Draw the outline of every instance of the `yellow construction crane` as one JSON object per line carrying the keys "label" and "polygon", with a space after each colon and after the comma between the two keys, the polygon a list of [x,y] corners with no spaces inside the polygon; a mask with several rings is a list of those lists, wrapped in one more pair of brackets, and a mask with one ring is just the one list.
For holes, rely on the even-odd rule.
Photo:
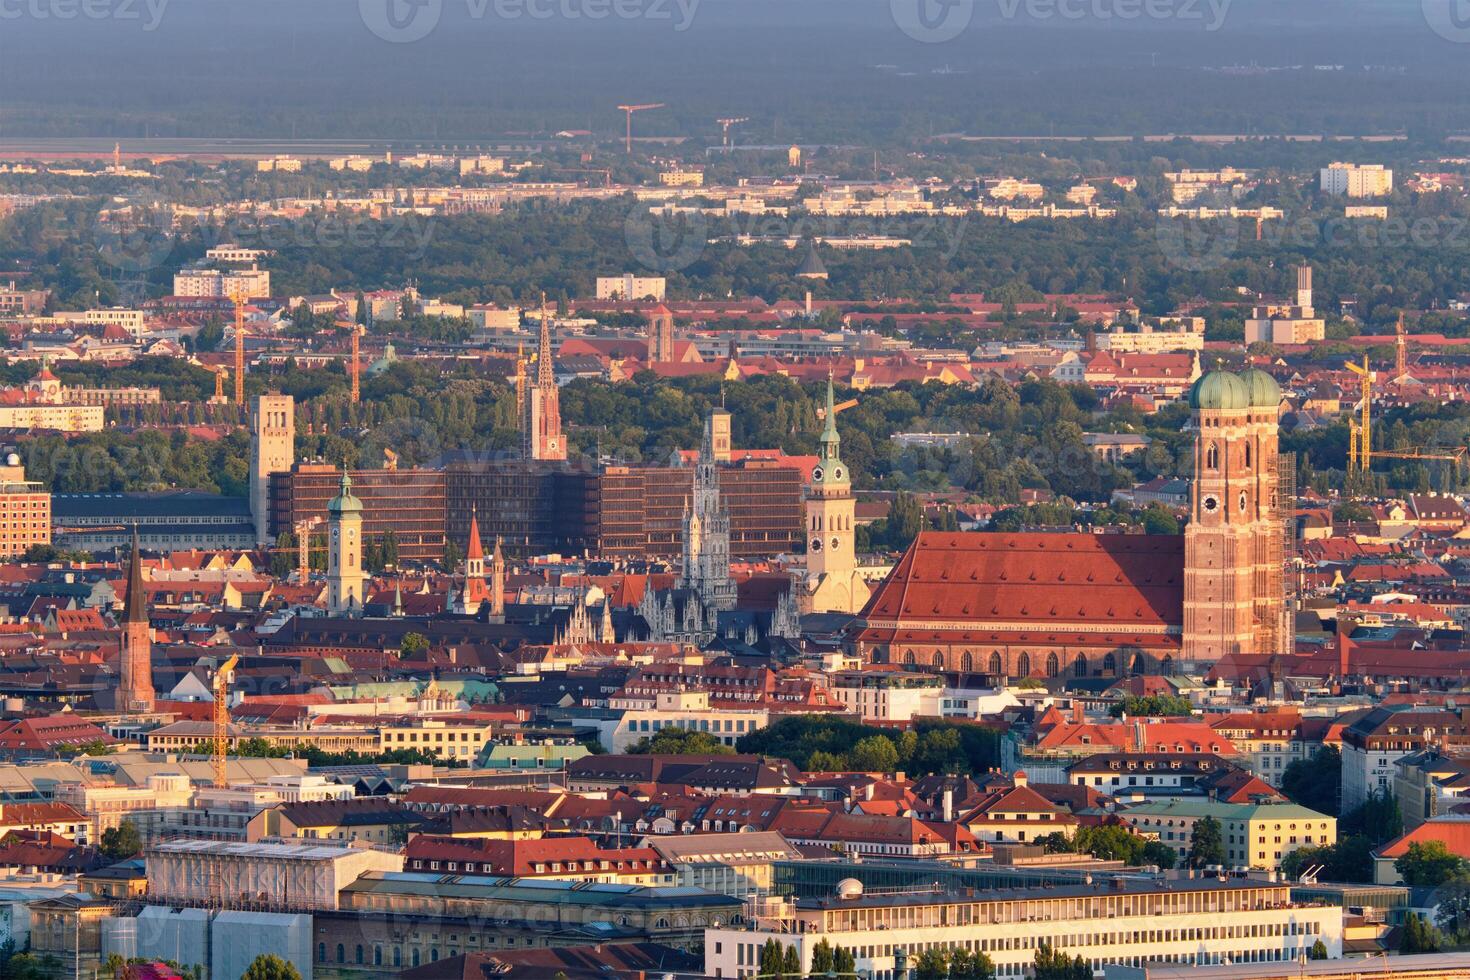
{"label": "yellow construction crane", "polygon": [[244,366],[245,360],[244,347],[245,318],[244,313],[247,297],[243,292],[235,292],[230,297],[234,307],[234,353],[235,399],[236,405],[243,405],[245,400],[244,387]]}
{"label": "yellow construction crane", "polygon": [[298,520],[294,525],[297,541],[298,563],[298,584],[304,584],[308,581],[310,572],[309,561],[309,543],[311,530],[322,523],[322,519],[318,516],[314,516],[308,519]]}
{"label": "yellow construction crane", "polygon": [[[1361,381],[1359,419],[1349,421],[1349,471],[1368,472],[1374,458],[1449,462],[1457,464],[1463,461],[1467,450],[1463,447],[1437,452],[1426,452],[1421,449],[1398,451],[1373,449],[1371,440],[1372,426],[1371,402],[1374,373],[1370,370],[1368,359],[1365,354],[1361,365],[1347,361],[1345,367],[1359,376]],[[1398,369],[1402,377],[1404,362],[1404,335],[1401,315],[1398,327]]]}
{"label": "yellow construction crane", "polygon": [[1369,367],[1367,355],[1365,353],[1361,367],[1353,362],[1346,362],[1345,367],[1360,377],[1361,383],[1360,406],[1360,421],[1350,420],[1349,468],[1365,472],[1370,468],[1372,455],[1371,430],[1371,402],[1373,374]]}
{"label": "yellow construction crane", "polygon": [[228,786],[226,762],[228,743],[229,718],[228,701],[228,688],[232,673],[239,662],[239,655],[231,655],[215,672],[213,680],[214,710],[212,760],[214,788],[224,789]]}

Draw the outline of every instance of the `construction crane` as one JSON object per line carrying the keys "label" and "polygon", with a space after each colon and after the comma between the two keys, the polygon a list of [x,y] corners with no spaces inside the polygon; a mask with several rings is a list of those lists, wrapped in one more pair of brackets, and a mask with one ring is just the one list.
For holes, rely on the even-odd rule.
{"label": "construction crane", "polygon": [[1407,376],[1407,343],[1404,325],[1404,316],[1400,311],[1396,324],[1396,367],[1394,381],[1400,381]]}
{"label": "construction crane", "polygon": [[226,762],[229,728],[228,689],[231,676],[239,661],[238,655],[231,655],[215,672],[212,685],[214,698],[212,752],[213,782],[214,788],[223,789],[228,787]]}
{"label": "construction crane", "polygon": [[[1369,366],[1368,359],[1365,354],[1361,365],[1347,361],[1344,366],[1361,378],[1359,419],[1349,421],[1349,471],[1368,472],[1374,458],[1447,462],[1459,465],[1466,455],[1467,450],[1464,446],[1437,452],[1427,452],[1422,448],[1396,451],[1371,448],[1372,420],[1371,404],[1374,375]],[[1404,337],[1401,317],[1398,331],[1400,376],[1402,375]]]}
{"label": "construction crane", "polygon": [[307,519],[297,521],[293,524],[297,538],[298,578],[298,584],[305,584],[309,578],[309,540],[311,530],[322,523],[322,519],[318,515]]}
{"label": "construction crane", "polygon": [[[833,406],[833,414],[834,416],[846,410],[857,406],[859,402],[855,399],[849,399]],[[827,413],[825,407],[819,407],[816,411],[816,415],[819,420],[825,421]]]}
{"label": "construction crane", "polygon": [[1345,368],[1360,376],[1360,421],[1350,420],[1349,469],[1356,469],[1363,472],[1368,471],[1371,465],[1372,450],[1371,435],[1371,402],[1373,373],[1370,368],[1366,353],[1360,366],[1352,362],[1345,362]]}
{"label": "construction crane", "polygon": [[238,406],[243,406],[245,401],[244,386],[244,326],[245,322],[244,311],[247,298],[243,292],[235,292],[230,297],[234,305],[234,359],[235,401]]}
{"label": "construction crane", "polygon": [[618,109],[625,112],[626,118],[625,150],[626,154],[631,155],[631,141],[632,137],[631,128],[633,114],[636,112],[664,108],[666,104],[631,104],[617,105]]}
{"label": "construction crane", "polygon": [[731,126],[747,122],[749,121],[748,117],[736,117],[734,118],[721,118],[716,120],[722,127],[722,142],[724,147],[728,148],[730,145],[729,131]]}
{"label": "construction crane", "polygon": [[362,325],[353,323],[350,328],[351,342],[351,350],[349,370],[351,385],[350,398],[351,404],[357,404],[360,400],[361,370],[360,353],[360,339],[365,330]]}
{"label": "construction crane", "polygon": [[224,384],[229,375],[229,370],[225,367],[221,365],[210,369],[215,376],[215,389],[212,401],[217,404],[223,404],[227,400],[224,393]]}

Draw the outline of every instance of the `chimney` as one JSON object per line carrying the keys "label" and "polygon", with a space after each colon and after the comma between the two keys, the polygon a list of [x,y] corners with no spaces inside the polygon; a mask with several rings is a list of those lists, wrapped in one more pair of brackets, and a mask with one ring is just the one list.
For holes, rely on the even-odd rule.
{"label": "chimney", "polygon": [[1013,775],[1012,779],[1014,787],[1021,788],[1027,786],[1028,778],[1026,772],[1019,768]]}
{"label": "chimney", "polygon": [[1072,703],[1073,721],[1077,724],[1082,724],[1085,720],[1083,706],[1080,700],[1074,699]]}
{"label": "chimney", "polygon": [[953,818],[953,789],[948,787],[943,791],[942,798],[941,809],[942,821],[946,823],[952,822]]}
{"label": "chimney", "polygon": [[1146,751],[1146,740],[1144,730],[1144,723],[1140,720],[1135,720],[1133,724],[1133,731],[1135,751],[1142,752]]}
{"label": "chimney", "polygon": [[805,293],[805,304],[804,308],[806,317],[811,318],[813,310],[812,292],[809,288]]}

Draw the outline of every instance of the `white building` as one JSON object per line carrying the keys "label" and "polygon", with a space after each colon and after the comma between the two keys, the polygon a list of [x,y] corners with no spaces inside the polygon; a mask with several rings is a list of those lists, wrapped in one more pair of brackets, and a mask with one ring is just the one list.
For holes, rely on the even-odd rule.
{"label": "white building", "polygon": [[1342,955],[1343,909],[1294,903],[1287,883],[1209,878],[1119,879],[1043,889],[982,891],[967,894],[907,893],[866,896],[856,879],[841,882],[838,896],[820,899],[765,898],[754,903],[749,928],[710,928],[705,931],[705,975],[711,977],[750,977],[759,974],[759,950],[770,939],[795,949],[803,972],[811,970],[813,949],[821,942],[853,952],[857,974],[880,980],[896,980],[900,963],[907,972],[923,950],[961,947],[990,957],[1000,978],[1021,978],[1030,974],[1038,947],[1044,943],[1059,951],[1084,958],[1098,972],[1107,965],[1265,963],[1296,964],[1320,939],[1332,958]]}
{"label": "white building", "polygon": [[850,712],[858,714],[864,722],[907,722],[918,716],[936,717],[940,715],[945,692],[941,675],[869,667],[857,670],[838,672],[830,682],[831,690]]}
{"label": "white building", "polygon": [[243,247],[235,244],[222,244],[206,250],[205,259],[211,262],[247,263],[255,264],[271,254],[268,250]]}
{"label": "white building", "polygon": [[1323,193],[1358,198],[1383,196],[1391,193],[1393,185],[1393,171],[1377,164],[1363,165],[1335,162],[1320,170],[1320,186]]}
{"label": "white building", "polygon": [[249,298],[262,298],[270,296],[270,274],[268,270],[253,268],[240,270],[186,269],[175,274],[173,292],[175,296],[227,298],[239,293]]}
{"label": "white building", "polygon": [[515,307],[503,308],[487,304],[468,307],[467,314],[472,324],[480,330],[500,332],[511,332],[521,329],[521,310]]}
{"label": "white building", "polygon": [[625,708],[621,717],[602,724],[599,739],[613,753],[624,753],[632,746],[664,729],[672,728],[709,734],[724,744],[733,747],[739,737],[765,727],[769,722],[769,713],[765,708],[743,707],[737,708],[711,707],[707,691],[675,691],[657,693],[651,706],[646,699],[633,699],[633,703],[615,696],[608,704],[612,709]]}
{"label": "white building", "polygon": [[80,323],[92,326],[116,325],[122,327],[134,340],[142,338],[145,327],[145,314],[140,310],[116,308],[90,310],[79,312],[59,312],[54,315],[57,320],[66,323]]}
{"label": "white building", "polygon": [[616,277],[598,277],[596,283],[596,299],[636,300],[649,299],[660,301],[665,300],[666,290],[666,279],[662,277],[640,277],[629,273]]}

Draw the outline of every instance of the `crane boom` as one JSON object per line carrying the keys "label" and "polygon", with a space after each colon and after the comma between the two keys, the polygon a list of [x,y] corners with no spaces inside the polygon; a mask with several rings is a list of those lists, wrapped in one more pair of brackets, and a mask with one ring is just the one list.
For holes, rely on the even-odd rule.
{"label": "crane boom", "polygon": [[229,718],[228,705],[228,687],[232,673],[239,662],[239,656],[232,654],[215,672],[213,683],[214,703],[213,743],[212,748],[213,785],[217,788],[227,788],[228,784],[226,762]]}
{"label": "crane boom", "polygon": [[655,104],[627,104],[617,105],[618,109],[626,113],[625,153],[631,156],[631,143],[632,135],[631,131],[632,117],[635,112],[664,108],[666,104],[659,103]]}

